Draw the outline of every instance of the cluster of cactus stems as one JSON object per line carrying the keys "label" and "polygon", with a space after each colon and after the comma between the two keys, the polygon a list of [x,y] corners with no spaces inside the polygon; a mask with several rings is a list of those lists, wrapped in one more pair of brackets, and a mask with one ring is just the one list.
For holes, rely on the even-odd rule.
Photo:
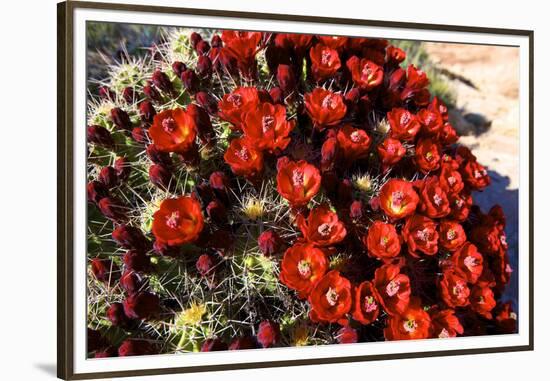
{"label": "cluster of cactus stems", "polygon": [[[389,340],[387,310],[376,318],[361,324],[349,308],[335,321],[312,317],[312,299],[297,295],[297,289],[282,281],[281,262],[286,251],[305,238],[296,220],[307,217],[309,211],[329,207],[346,225],[347,239],[325,247],[328,270],[344,274],[357,287],[383,265],[405,267],[415,295],[422,300],[425,311],[438,302],[433,294],[450,253],[441,251],[436,257],[404,254],[393,261],[373,257],[364,243],[371,223],[380,218],[405,230],[399,216],[381,216],[381,190],[392,179],[404,179],[413,184],[439,172],[439,167],[419,168],[417,155],[420,139],[402,138],[398,146],[385,149],[403,151],[396,160],[382,160],[379,150],[391,134],[390,114],[397,105],[415,112],[432,100],[426,89],[417,89],[397,100],[385,98],[378,88],[391,89],[403,52],[396,48],[391,50],[383,40],[346,39],[346,45],[309,35],[300,54],[297,44],[288,59],[273,33],[260,33],[257,41],[246,33],[233,36],[242,45],[229,41],[221,31],[165,28],[162,42],[150,48],[144,58],[126,57],[108,66],[107,78],[91,82],[88,103],[88,303],[88,355],[97,357],[321,344]],[[243,134],[219,108],[228,95],[241,88],[255,88],[263,103],[283,105],[292,127],[287,144],[265,153],[260,173],[238,167],[226,157],[233,141]],[[184,197],[199,203],[204,225],[193,240],[177,244],[168,244],[153,233],[153,222],[164,200]],[[196,136],[190,149],[168,151],[152,138],[152,127],[161,112],[179,109],[192,116]],[[323,176],[321,188],[301,204],[281,194],[278,175],[289,160],[312,162]],[[331,155],[330,138],[346,122],[368,133],[370,147],[367,154],[337,165]],[[344,96],[348,111],[335,122],[314,120],[303,96],[314,94],[317,88]],[[507,304],[498,305],[499,324],[488,318],[483,329],[475,331],[480,319],[467,311],[457,312],[465,329],[473,334],[502,332],[514,317]],[[370,61],[368,83],[359,85],[355,80],[353,56],[358,47]],[[339,55],[337,70],[312,64],[316,45],[332,47],[327,51]],[[456,151],[453,129],[445,124],[445,144],[438,148],[442,163],[447,152]],[[476,221],[486,218],[480,211],[472,212],[464,224],[469,234]],[[485,180],[487,174],[481,166],[474,172]],[[322,56],[322,64],[335,57]],[[492,286],[496,298],[500,286]],[[241,48],[242,57],[234,56]],[[422,75],[420,71],[405,75]]]}

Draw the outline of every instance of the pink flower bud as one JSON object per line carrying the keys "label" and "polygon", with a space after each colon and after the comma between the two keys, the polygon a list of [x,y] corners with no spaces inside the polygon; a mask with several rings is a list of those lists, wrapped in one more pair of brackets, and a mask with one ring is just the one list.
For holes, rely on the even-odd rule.
{"label": "pink flower bud", "polygon": [[148,240],[143,233],[139,228],[128,225],[122,224],[117,227],[113,230],[112,237],[117,244],[126,249],[133,250],[140,253],[146,253],[150,248],[150,244]]}
{"label": "pink flower bud", "polygon": [[137,272],[130,270],[126,270],[122,275],[120,279],[120,284],[123,289],[128,295],[132,295],[138,292],[143,287],[143,283],[142,279]]}
{"label": "pink flower bud", "polygon": [[342,327],[337,333],[337,339],[339,344],[357,343],[358,341],[358,334],[356,330],[348,326],[344,327]]}
{"label": "pink flower bud", "polygon": [[199,33],[195,32],[192,32],[190,36],[191,44],[194,50],[195,49],[196,49],[197,44],[201,41],[202,41],[202,37]]}
{"label": "pink flower bud", "polygon": [[149,138],[148,133],[146,129],[141,127],[135,127],[132,131],[131,135],[133,140],[141,144],[145,144],[149,142]]}
{"label": "pink flower bud", "polygon": [[130,270],[138,272],[148,273],[152,271],[152,266],[150,260],[148,256],[140,252],[132,250],[129,250],[124,254],[122,258],[127,270]]}
{"label": "pink flower bud", "polygon": [[124,311],[127,316],[132,319],[148,320],[157,317],[160,312],[160,301],[158,296],[149,292],[142,291],[128,297],[123,303]]}
{"label": "pink flower bud", "polygon": [[280,339],[280,328],[278,323],[271,321],[263,321],[259,326],[257,335],[257,339],[263,348],[267,348],[272,347],[277,344]]}
{"label": "pink flower bud", "polygon": [[95,258],[91,260],[91,271],[95,278],[99,281],[112,284],[118,279],[119,273],[118,275],[119,270],[118,266],[110,259],[105,259]]}
{"label": "pink flower bud", "polygon": [[143,87],[143,91],[146,96],[153,101],[157,102],[161,102],[162,101],[162,97],[156,88],[154,87],[153,86],[151,82],[147,82],[147,84]]}
{"label": "pink flower bud", "polygon": [[219,224],[224,223],[227,219],[227,211],[225,206],[220,201],[216,200],[214,200],[209,203],[206,208],[206,212],[212,221],[212,222],[219,223]]}
{"label": "pink flower bud", "polygon": [[124,312],[124,308],[122,303],[116,302],[111,304],[107,311],[107,319],[111,322],[112,326],[125,327],[129,325],[130,320]]}
{"label": "pink flower bud", "polygon": [[287,94],[291,92],[295,89],[296,85],[296,77],[290,65],[280,64],[277,68],[277,73],[276,77],[280,87],[285,94]]}
{"label": "pink flower bud", "polygon": [[198,75],[203,78],[209,78],[212,74],[212,63],[209,57],[208,56],[201,55],[198,59],[196,68],[197,72]]}
{"label": "pink flower bud", "polygon": [[162,165],[167,168],[170,168],[172,164],[172,160],[169,153],[164,152],[160,151],[154,144],[149,144],[146,149],[146,153],[148,157],[153,163]]}
{"label": "pink flower bud", "polygon": [[202,254],[197,260],[196,265],[197,271],[202,275],[200,276],[205,276],[209,274],[214,268],[215,264],[215,262],[213,258],[210,254]]}
{"label": "pink flower bud", "polygon": [[205,55],[209,52],[211,48],[209,43],[207,41],[203,40],[201,41],[199,41],[196,46],[196,50],[199,55]]}
{"label": "pink flower bud", "polygon": [[181,77],[181,81],[182,81],[185,88],[192,94],[196,93],[198,91],[199,85],[199,79],[195,72],[190,69],[188,69],[182,73]]}
{"label": "pink flower bud", "polygon": [[122,95],[124,100],[129,104],[132,104],[137,98],[136,93],[134,88],[130,86],[127,86],[129,87],[124,88],[123,93]]}
{"label": "pink flower bud", "polygon": [[275,231],[271,230],[265,230],[258,238],[258,245],[260,249],[265,256],[271,256],[278,253],[282,248],[283,242],[279,235]]}

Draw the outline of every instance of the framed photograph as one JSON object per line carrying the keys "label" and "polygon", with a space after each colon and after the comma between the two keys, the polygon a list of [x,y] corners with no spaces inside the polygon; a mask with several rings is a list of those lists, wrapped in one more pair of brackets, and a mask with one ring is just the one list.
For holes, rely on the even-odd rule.
{"label": "framed photograph", "polygon": [[63,380],[334,363],[533,350],[533,31],[458,26],[68,1],[58,5],[58,376]]}

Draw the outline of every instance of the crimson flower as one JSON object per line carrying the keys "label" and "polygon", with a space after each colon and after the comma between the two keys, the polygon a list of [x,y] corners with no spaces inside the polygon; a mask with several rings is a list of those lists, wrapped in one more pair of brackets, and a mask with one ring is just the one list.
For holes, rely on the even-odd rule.
{"label": "crimson flower", "polygon": [[412,183],[402,180],[393,178],[386,182],[382,187],[379,194],[380,202],[380,206],[387,215],[392,218],[399,219],[413,214],[416,209],[419,199],[417,194],[413,188]]}
{"label": "crimson flower", "polygon": [[394,225],[380,221],[375,221],[369,228],[367,236],[363,236],[363,243],[368,249],[369,255],[381,259],[387,259],[397,257],[401,250],[401,242]]}
{"label": "crimson flower", "polygon": [[492,319],[491,311],[496,307],[496,302],[494,298],[494,294],[492,290],[488,287],[481,287],[476,285],[472,289],[470,297],[471,308],[480,315],[487,319]]}
{"label": "crimson flower", "polygon": [[232,140],[227,150],[224,155],[224,159],[235,175],[252,178],[261,173],[263,169],[263,153],[259,151],[245,138],[237,138]]}
{"label": "crimson flower", "polygon": [[316,88],[310,93],[304,95],[305,103],[305,107],[308,114],[312,120],[316,128],[321,130],[327,127],[331,127],[339,124],[346,114],[347,109],[342,95],[320,88]]}
{"label": "crimson flower", "polygon": [[375,292],[372,283],[368,281],[364,281],[355,288],[352,315],[354,319],[362,324],[370,324],[376,320],[380,312],[380,308],[376,299]]}
{"label": "crimson flower", "polygon": [[462,325],[459,320],[456,316],[453,309],[445,309],[441,310],[437,309],[430,309],[429,313],[431,318],[432,325],[431,334],[432,337],[443,338],[455,337],[459,334],[463,334],[464,330]]}
{"label": "crimson flower", "polygon": [[160,112],[154,116],[152,125],[148,131],[157,149],[163,152],[185,153],[193,148],[197,131],[195,120],[188,112],[180,108]]}
{"label": "crimson flower", "polygon": [[288,201],[294,207],[300,207],[306,205],[319,191],[321,184],[321,178],[319,170],[313,165],[302,160],[297,162],[291,161],[283,157],[278,165],[277,184],[277,189],[280,195]]}
{"label": "crimson flower", "polygon": [[311,48],[309,53],[312,64],[312,72],[313,76],[316,81],[321,81],[334,75],[342,65],[339,56],[338,51],[322,44],[317,44],[315,47]]}
{"label": "crimson flower", "polygon": [[339,146],[342,151],[345,160],[349,163],[359,159],[362,159],[368,156],[371,139],[365,131],[361,129],[353,128],[351,125],[347,124],[338,130],[338,134],[336,135]]}
{"label": "crimson flower", "polygon": [[363,90],[369,91],[375,88],[381,84],[383,80],[384,74],[383,68],[368,59],[364,58],[361,59],[356,56],[353,56],[345,63],[350,72],[354,83]]}
{"label": "crimson flower", "polygon": [[399,267],[395,265],[387,264],[376,269],[373,283],[377,299],[389,315],[398,315],[403,313],[406,309],[410,300],[411,290],[409,277],[406,275],[401,273]]}
{"label": "crimson flower", "polygon": [[446,193],[441,186],[438,177],[433,176],[423,181],[421,188],[420,195],[420,205],[419,210],[430,218],[439,218],[446,217],[451,212],[449,200]]}
{"label": "crimson flower", "polygon": [[440,166],[441,155],[440,154],[440,146],[430,138],[424,138],[417,141],[415,149],[415,160],[416,164],[421,171],[426,174],[432,171],[437,170]]}
{"label": "crimson flower", "polygon": [[307,241],[317,246],[322,247],[331,246],[340,242],[346,237],[346,229],[343,223],[339,221],[338,216],[335,212],[331,211],[328,205],[324,204],[311,210],[307,218],[304,218],[302,214],[299,214],[296,219],[296,223]]}
{"label": "crimson flower", "polygon": [[259,99],[258,90],[254,87],[238,87],[232,92],[224,95],[218,105],[219,110],[218,112],[220,118],[232,124],[233,129],[240,129],[243,122],[248,111],[255,109],[258,105],[260,101]]}
{"label": "crimson flower", "polygon": [[161,241],[171,246],[180,245],[193,242],[197,239],[203,228],[204,224],[204,218],[201,211],[201,205],[194,197],[182,196],[178,198],[165,199],[161,204],[158,211],[154,213],[153,218],[152,231],[157,240]]}
{"label": "crimson flower", "polygon": [[464,230],[461,224],[457,222],[449,220],[450,221],[442,221],[439,226],[439,242],[441,247],[449,251],[453,252],[460,248],[466,241],[466,235]]}
{"label": "crimson flower", "polygon": [[435,255],[438,250],[438,241],[439,235],[437,231],[437,226],[435,222],[429,218],[418,214],[415,214],[408,218],[402,230],[403,237],[408,247],[409,254],[414,257],[418,257],[419,252],[428,255]]}
{"label": "crimson flower", "polygon": [[468,306],[469,302],[470,290],[465,279],[452,270],[448,270],[444,272],[439,284],[440,295],[443,301],[451,308]]}
{"label": "crimson flower", "polygon": [[477,282],[483,271],[483,256],[478,251],[475,245],[469,243],[465,243],[462,248],[454,253],[451,258],[454,267],[454,271],[470,283],[473,284]]}
{"label": "crimson flower", "polygon": [[409,306],[401,314],[390,316],[387,323],[384,333],[386,340],[400,340],[421,339],[425,339],[430,336],[431,328],[431,320],[429,314],[422,307],[419,300],[415,298],[411,302]]}
{"label": "crimson flower", "polygon": [[243,132],[252,145],[259,150],[266,150],[273,152],[276,150],[284,150],[290,141],[289,135],[295,125],[295,121],[286,121],[286,110],[284,106],[280,105],[273,105],[269,103],[261,103],[257,108],[249,111],[245,118],[245,122],[242,126]]}
{"label": "crimson flower", "polygon": [[281,282],[288,287],[297,291],[300,298],[306,298],[316,283],[326,272],[328,268],[328,262],[325,254],[321,249],[317,248],[310,244],[295,244],[286,251],[282,260],[280,278]]}
{"label": "crimson flower", "polygon": [[386,138],[382,143],[378,145],[377,150],[381,160],[382,164],[386,166],[391,166],[396,164],[405,156],[406,150],[400,141],[396,139],[390,138]]}
{"label": "crimson flower", "polygon": [[399,108],[395,108],[387,113],[387,118],[390,125],[392,138],[404,141],[409,141],[413,140],[416,135],[419,131],[421,126],[416,116],[409,111],[405,109]]}
{"label": "crimson flower", "polygon": [[310,318],[314,321],[335,323],[333,322],[337,322],[342,325],[346,325],[347,321],[344,316],[350,311],[352,303],[352,297],[351,284],[349,280],[341,275],[339,271],[333,270],[320,279],[311,292],[309,296],[309,302],[311,306]]}

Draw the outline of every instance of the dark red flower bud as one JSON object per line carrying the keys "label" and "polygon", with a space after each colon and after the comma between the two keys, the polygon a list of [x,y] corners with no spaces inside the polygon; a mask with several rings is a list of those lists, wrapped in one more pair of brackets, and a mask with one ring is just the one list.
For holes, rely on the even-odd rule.
{"label": "dark red flower bud", "polygon": [[184,86],[189,92],[193,94],[197,92],[199,87],[199,79],[195,72],[190,69],[188,69],[182,73],[181,77],[181,81],[182,81]]}
{"label": "dark red flower bud", "polygon": [[156,354],[156,350],[153,344],[145,340],[131,339],[127,339],[119,346],[118,351],[118,355],[122,357],[130,356],[151,355]]}
{"label": "dark red flower bud", "polygon": [[126,211],[127,209],[121,201],[114,197],[103,197],[98,203],[98,207],[103,215],[107,218],[113,221],[118,222],[122,222],[126,220],[127,216]]}
{"label": "dark red flower bud", "polygon": [[209,178],[209,183],[211,188],[217,191],[223,192],[223,193],[227,192],[229,181],[225,173],[224,173],[220,171],[214,171],[216,172],[212,172]]}
{"label": "dark red flower bud", "polygon": [[120,157],[115,160],[114,167],[117,173],[117,174],[119,181],[124,182],[129,178],[131,171],[131,165],[127,160],[125,157]]}
{"label": "dark red flower bud", "polygon": [[147,84],[143,87],[143,91],[146,96],[150,99],[157,102],[161,102],[162,100],[162,96],[155,87],[154,88],[151,82],[147,82]]}
{"label": "dark red flower bud", "polygon": [[174,61],[172,65],[172,69],[178,78],[180,78],[182,73],[186,70],[187,70],[187,66],[182,62],[178,61]]}
{"label": "dark red flower bud", "polygon": [[149,169],[149,178],[152,184],[162,189],[168,189],[170,185],[172,178],[172,174],[167,168],[162,165],[158,164],[153,164]]}
{"label": "dark red flower bud", "polygon": [[107,166],[102,168],[98,176],[98,180],[103,184],[109,189],[113,188],[113,187],[117,186],[118,181],[118,177],[115,168],[110,166]]}
{"label": "dark red flower bud", "polygon": [[103,86],[98,89],[98,91],[99,97],[103,99],[114,100],[116,96],[114,92],[108,87],[107,86]]}
{"label": "dark red flower bud", "polygon": [[221,339],[217,338],[211,338],[205,340],[201,347],[201,352],[219,351],[223,351],[228,349],[227,344],[222,341]]}
{"label": "dark red flower bud", "polygon": [[112,304],[111,304],[107,311],[106,315],[108,320],[110,321],[113,326],[117,326],[124,327],[128,325],[130,320],[126,315],[122,303],[117,302]]}
{"label": "dark red flower bud", "polygon": [[360,90],[358,88],[354,87],[347,92],[344,99],[345,99],[346,104],[350,106],[356,104],[359,100],[361,96]]}
{"label": "dark red flower bud", "polygon": [[336,137],[333,137],[326,139],[321,148],[321,160],[320,167],[322,172],[332,171],[334,168],[337,161],[339,157],[339,150],[340,152],[338,141]]}
{"label": "dark red flower bud", "polygon": [[170,246],[163,242],[157,240],[157,241],[154,242],[153,247],[154,251],[160,255],[177,258],[180,254],[180,247],[176,246]]}
{"label": "dark red flower bud", "polygon": [[187,108],[187,113],[192,116],[195,122],[197,128],[197,132],[199,137],[204,144],[210,141],[214,133],[210,117],[206,110],[200,106],[194,104],[190,104]]}
{"label": "dark red flower bud", "polygon": [[207,41],[203,40],[202,40],[198,42],[196,46],[196,50],[199,55],[203,55],[207,54],[210,50],[210,45]]}
{"label": "dark red flower bud", "polygon": [[339,344],[343,344],[356,343],[358,342],[358,335],[357,331],[349,326],[345,326],[347,327],[342,327],[337,333],[336,339],[337,338]]}
{"label": "dark red flower bud", "polygon": [[215,196],[213,190],[210,185],[209,186],[206,182],[202,182],[202,183],[196,185],[194,191],[194,193],[195,197],[201,200],[203,204],[207,204],[214,199],[215,199]]}
{"label": "dark red flower bud", "polygon": [[94,358],[103,358],[116,357],[118,354],[117,349],[111,346],[102,349],[95,352],[94,354]]}
{"label": "dark red flower bud", "polygon": [[284,94],[281,88],[279,87],[273,87],[269,92],[271,98],[273,102],[273,104],[279,104],[284,105],[284,101],[285,99]]}
{"label": "dark red flower bud", "polygon": [[148,256],[142,252],[134,250],[128,250],[123,256],[122,260],[128,270],[132,270],[138,272],[148,273],[152,270],[152,266],[150,260]]}
{"label": "dark red flower bud", "polygon": [[153,122],[154,116],[156,115],[156,111],[153,105],[150,101],[146,100],[143,100],[139,105],[139,109],[141,120],[149,124]]}
{"label": "dark red flower bud", "polygon": [[202,107],[210,114],[213,115],[217,114],[218,110],[218,102],[215,100],[216,99],[206,92],[200,92],[196,93],[195,98],[196,102]]}
{"label": "dark red flower bud", "polygon": [[128,225],[123,224],[115,228],[112,233],[112,237],[115,242],[122,247],[129,250],[135,250],[136,252],[143,253],[147,252],[150,248],[150,244],[148,240],[140,229],[136,227]]}
{"label": "dark red flower bud", "polygon": [[174,89],[172,84],[167,74],[158,69],[153,73],[152,77],[152,81],[156,88],[157,88],[166,93],[172,93]]}
{"label": "dark red flower bud", "polygon": [[202,254],[197,260],[196,265],[197,271],[203,276],[205,276],[209,274],[213,270],[215,265],[215,261],[211,254]]}
{"label": "dark red flower bud", "polygon": [[223,43],[221,37],[218,35],[216,34],[212,36],[211,41],[211,46],[214,48],[222,47]]}
{"label": "dark red flower bud", "polygon": [[124,312],[129,318],[134,319],[147,320],[158,316],[160,312],[160,301],[158,295],[143,291],[130,296],[123,302]]}
{"label": "dark red flower bud", "polygon": [[233,340],[230,345],[228,349],[230,350],[249,349],[255,349],[259,347],[255,338],[251,336],[243,336],[245,337],[240,337]]}
{"label": "dark red flower bud", "polygon": [[112,260],[108,259],[95,258],[91,260],[91,269],[92,273],[98,281],[113,284],[118,277],[119,268]]}
{"label": "dark red flower bud", "polygon": [[265,256],[271,256],[278,253],[282,248],[283,242],[279,235],[275,231],[271,230],[265,230],[258,238],[258,245],[260,249]]}
{"label": "dark red flower bud", "polygon": [[351,201],[353,193],[353,189],[352,182],[348,179],[344,179],[339,183],[338,188],[338,202],[342,203],[343,204],[347,204]]}
{"label": "dark red flower bud", "polygon": [[106,186],[102,183],[98,181],[92,181],[87,184],[87,196],[88,200],[92,202],[97,203],[103,198],[108,196],[109,192]]}
{"label": "dark red flower bud", "polygon": [[359,200],[354,200],[356,201],[353,201],[350,207],[350,218],[353,220],[358,220],[362,218],[364,213],[364,207],[363,202]]}
{"label": "dark red flower bud", "polygon": [[146,149],[146,153],[148,157],[153,163],[157,164],[162,165],[168,168],[172,166],[172,160],[169,153],[163,152],[158,149],[154,144],[149,144]]}
{"label": "dark red flower bud", "polygon": [[89,143],[92,143],[106,148],[110,148],[114,145],[114,141],[109,130],[101,126],[97,125],[92,125],[87,128],[87,139]]}
{"label": "dark red flower bud", "polygon": [[196,69],[199,76],[203,78],[209,78],[212,74],[212,63],[209,57],[207,56],[199,56],[197,63]]}
{"label": "dark red flower bud", "polygon": [[122,275],[120,279],[120,284],[123,289],[127,294],[132,295],[140,291],[143,286],[143,282],[142,279],[137,272],[129,270],[130,271],[125,271]]}
{"label": "dark red flower bud", "polygon": [[276,77],[280,87],[285,94],[287,94],[291,92],[295,89],[296,85],[296,77],[290,65],[280,64],[277,68],[277,73]]}
{"label": "dark red flower bud", "polygon": [[202,41],[202,37],[199,33],[195,32],[193,32],[190,36],[191,46],[192,44],[193,49],[196,49],[197,44],[201,41]]}
{"label": "dark red flower bud", "polygon": [[111,119],[118,129],[130,131],[132,128],[132,124],[128,113],[123,110],[119,108],[113,108],[110,113],[111,115]]}
{"label": "dark red flower bud", "polygon": [[141,127],[135,127],[132,131],[131,135],[133,140],[134,140],[138,143],[143,144],[145,144],[149,142],[149,138],[148,133],[146,129]]}
{"label": "dark red flower bud", "polygon": [[134,88],[130,86],[129,86],[125,88],[124,89],[122,94],[124,101],[130,104],[132,104],[137,98],[136,93]]}
{"label": "dark red flower bud", "polygon": [[271,321],[262,321],[259,326],[257,335],[257,339],[263,348],[268,348],[273,346],[277,344],[280,339],[280,328],[278,323]]}
{"label": "dark red flower bud", "polygon": [[227,212],[226,208],[223,203],[222,203],[218,200],[213,200],[215,201],[212,201],[207,205],[206,210],[207,214],[213,222],[218,223],[224,223],[227,219]]}

